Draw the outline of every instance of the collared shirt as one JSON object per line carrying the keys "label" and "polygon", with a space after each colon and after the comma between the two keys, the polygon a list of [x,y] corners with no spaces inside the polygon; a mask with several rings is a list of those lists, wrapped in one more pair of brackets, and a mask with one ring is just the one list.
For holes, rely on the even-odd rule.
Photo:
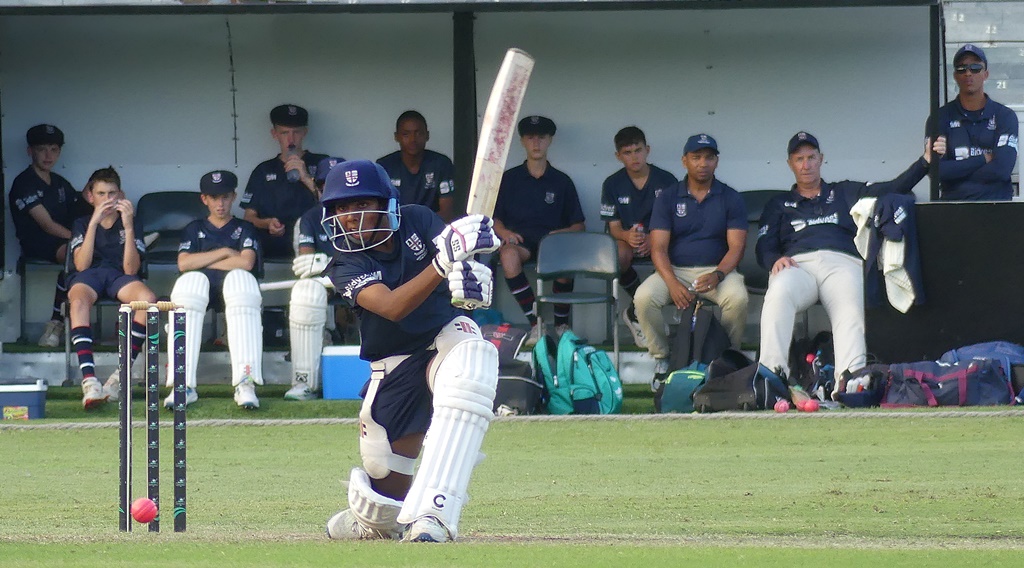
{"label": "collared shirt", "polygon": [[[119,214],[113,225],[108,229],[100,225],[96,226],[93,257],[90,268],[107,267],[124,272],[124,252],[126,237],[125,229]],[[83,245],[90,218],[89,216],[76,219],[73,224],[68,254],[73,255],[76,250]],[[145,245],[140,237],[141,231],[137,217],[133,219],[136,238],[134,244],[139,253],[141,259],[145,253]],[[71,274],[77,273],[74,262],[70,262]]]}
{"label": "collared shirt", "polygon": [[656,201],[651,216],[651,230],[670,230],[669,253],[670,262],[674,266],[716,266],[728,252],[727,231],[731,229],[747,230],[748,224],[745,204],[737,191],[717,179],[713,179],[710,189],[701,203],[688,191],[687,176],[682,180],[664,190]]}
{"label": "collared shirt", "polygon": [[439,198],[454,196],[454,168],[450,159],[442,154],[429,150],[425,150],[418,172],[413,175],[401,160],[401,152],[397,151],[380,158],[376,161],[387,171],[392,182],[399,191],[401,204],[418,204],[426,206],[435,212],[439,211]]}
{"label": "collared shirt", "polygon": [[327,235],[322,223],[323,219],[324,210],[322,205],[316,205],[303,214],[299,221],[298,236],[298,247],[306,246],[314,248],[316,252],[332,256],[337,252]]}
{"label": "collared shirt", "polygon": [[[232,218],[224,226],[219,228],[210,223],[208,218],[194,220],[183,229],[178,253],[200,253],[227,247],[236,251],[253,250],[258,257],[250,272],[256,273],[260,262],[261,252],[257,231],[252,224],[242,219]],[[216,269],[203,268],[204,271]]]}
{"label": "collared shirt", "polygon": [[[942,157],[939,163],[939,173],[942,184],[941,200],[1010,200],[1013,196],[1011,173],[1017,161],[1018,141],[1018,119],[1016,113],[1005,106],[991,100],[986,94],[986,105],[979,111],[965,111],[957,98],[941,107],[938,114],[938,135],[946,137],[947,152]],[[986,162],[985,155],[991,155],[991,162]]]}
{"label": "collared shirt", "polygon": [[432,241],[445,227],[443,221],[426,207],[418,205],[407,205],[400,208],[401,218],[399,229],[389,238],[396,239],[396,245],[390,253],[383,253],[372,249],[358,252],[345,252],[335,255],[335,262],[329,273],[336,290],[353,307],[360,321],[361,342],[360,357],[365,360],[373,361],[389,356],[414,353],[428,347],[442,327],[454,318],[465,313],[453,307],[447,281],[442,281],[418,307],[400,321],[394,322],[358,306],[357,299],[360,292],[373,284],[381,283],[393,290],[411,280],[429,267],[437,251]]}
{"label": "collared shirt", "polygon": [[830,183],[822,181],[819,194],[811,199],[801,196],[794,184],[790,192],[774,197],[766,204],[762,214],[756,249],[758,263],[769,271],[780,257],[818,250],[830,250],[847,254],[859,258],[853,239],[856,233],[856,226],[850,214],[851,207],[862,197],[878,197],[891,193],[909,193],[927,172],[927,163],[920,157],[905,171],[891,181],[872,183],[849,181]]}
{"label": "collared shirt", "polygon": [[[290,252],[292,248],[292,235],[296,221],[310,208],[319,203],[317,196],[300,181],[292,182],[288,181],[283,161],[275,157],[258,164],[251,174],[240,202],[241,208],[253,210],[259,218],[276,218],[285,226],[285,234],[280,237],[271,237],[268,231],[258,229],[258,233],[268,254],[283,248]],[[302,157],[311,177],[315,177],[318,163],[327,156],[306,151]]]}
{"label": "collared shirt", "polygon": [[30,165],[14,179],[10,189],[9,202],[18,240],[28,240],[45,233],[28,212],[36,206],[43,206],[53,221],[69,229],[76,217],[83,214],[84,199],[65,178],[55,173],[50,173],[51,183],[47,184]]}
{"label": "collared shirt", "polygon": [[552,231],[565,228],[586,221],[575,186],[569,177],[549,164],[541,178],[534,178],[529,172],[525,162],[504,172],[501,182],[493,217],[503,223],[509,230],[519,233],[529,242],[538,242],[544,236]]}
{"label": "collared shirt", "polygon": [[624,229],[628,230],[636,224],[640,224],[649,229],[652,209],[657,197],[666,188],[677,182],[677,178],[673,174],[650,164],[650,170],[645,185],[638,190],[624,167],[607,178],[602,185],[601,206],[601,217],[605,222],[620,221]]}

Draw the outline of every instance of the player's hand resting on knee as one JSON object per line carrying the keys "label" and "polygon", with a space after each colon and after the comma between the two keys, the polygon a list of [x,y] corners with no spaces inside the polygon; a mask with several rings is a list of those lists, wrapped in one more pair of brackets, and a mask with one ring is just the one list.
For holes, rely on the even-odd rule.
{"label": "player's hand resting on knee", "polygon": [[451,301],[454,306],[462,309],[471,310],[490,306],[493,294],[492,271],[484,264],[471,260],[454,262],[448,276],[449,288],[452,297]]}
{"label": "player's hand resting on knee", "polygon": [[322,253],[311,253],[296,256],[293,262],[293,271],[297,278],[307,278],[321,275],[331,262],[331,257]]}
{"label": "player's hand resting on knee", "polygon": [[492,221],[489,217],[481,215],[470,215],[451,222],[433,241],[438,250],[433,262],[433,266],[441,276],[447,278],[455,263],[470,259],[476,254],[496,251],[501,243],[493,229]]}

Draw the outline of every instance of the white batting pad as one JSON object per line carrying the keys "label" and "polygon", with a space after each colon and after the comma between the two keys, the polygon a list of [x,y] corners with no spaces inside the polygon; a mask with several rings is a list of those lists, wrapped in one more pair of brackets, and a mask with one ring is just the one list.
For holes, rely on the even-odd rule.
{"label": "white batting pad", "polygon": [[[468,496],[467,490],[472,470],[478,460],[479,450],[493,414],[492,409],[498,373],[498,353],[493,344],[481,338],[478,329],[476,335],[462,334],[463,340],[449,349],[444,349],[444,331],[439,335],[438,344],[439,357],[448,350],[433,374],[434,405],[431,425],[425,437],[421,464],[415,476],[398,521],[402,523],[410,523],[423,516],[435,516],[448,530],[452,538],[456,539],[458,521]],[[455,319],[448,327],[472,320],[461,317]]]}
{"label": "white batting pad", "polygon": [[402,507],[402,502],[391,499],[374,491],[370,483],[370,479],[365,471],[357,467],[351,470],[348,491],[349,506],[352,512],[360,523],[369,528],[384,533],[400,533],[402,528],[397,520],[400,511]]}
{"label": "white batting pad", "polygon": [[[195,389],[197,382],[197,368],[202,339],[204,321],[209,301],[209,292],[210,282],[206,275],[197,271],[191,271],[180,275],[174,284],[170,297],[171,301],[185,308],[186,322],[186,386]],[[173,352],[173,341],[167,341],[169,365],[174,361]],[[173,373],[167,373],[166,386],[173,387]],[[169,323],[170,329],[169,338],[174,338],[174,324],[172,316]]]}
{"label": "white batting pad", "polygon": [[229,272],[225,278],[222,292],[225,303],[225,316],[232,371],[232,385],[236,386],[242,383],[247,377],[257,384],[263,385],[262,370],[263,340],[261,313],[262,297],[255,277],[249,272],[240,269],[236,269]]}
{"label": "white batting pad", "polygon": [[302,279],[293,287],[289,305],[289,327],[292,369],[291,385],[305,384],[310,390],[316,391],[319,384],[321,354],[323,347],[323,332],[327,317],[326,309],[327,303],[327,295],[325,287],[317,281]]}

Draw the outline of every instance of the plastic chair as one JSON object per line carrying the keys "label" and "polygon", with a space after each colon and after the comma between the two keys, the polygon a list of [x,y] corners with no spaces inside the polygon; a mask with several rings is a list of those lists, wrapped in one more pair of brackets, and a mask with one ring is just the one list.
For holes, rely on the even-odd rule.
{"label": "plastic chair", "polygon": [[51,270],[54,274],[58,273],[61,267],[56,261],[47,261],[20,256],[17,261],[16,268],[16,273],[21,277],[20,284],[20,336],[22,340],[29,342],[25,326],[27,319],[27,282],[28,272],[35,272],[41,270]]}
{"label": "plastic chair", "polygon": [[744,277],[746,286],[749,293],[763,296],[766,292],[770,273],[758,264],[756,258],[756,244],[758,236],[759,222],[764,207],[771,198],[787,192],[783,190],[755,190],[741,192],[747,211],[748,229],[744,254],[737,268]]}
{"label": "plastic chair", "polygon": [[147,246],[146,258],[148,263],[158,265],[176,265],[178,249],[183,229],[194,220],[208,216],[209,212],[206,206],[202,203],[199,192],[187,191],[163,191],[144,194],[138,202],[137,217],[140,224],[143,238],[154,233],[158,234],[156,240]]}
{"label": "plastic chair", "polygon": [[[609,234],[589,232],[567,232],[548,234],[539,243],[536,268],[537,272],[536,298],[534,310],[537,316],[540,329],[544,330],[540,307],[544,304],[598,304],[603,303],[607,305],[607,328],[613,339],[613,348],[616,368],[619,363],[619,338],[616,316],[618,312],[618,286],[619,266],[616,242]],[[545,293],[544,283],[558,278],[595,279],[605,282],[605,292],[593,292],[577,291],[562,293]]]}

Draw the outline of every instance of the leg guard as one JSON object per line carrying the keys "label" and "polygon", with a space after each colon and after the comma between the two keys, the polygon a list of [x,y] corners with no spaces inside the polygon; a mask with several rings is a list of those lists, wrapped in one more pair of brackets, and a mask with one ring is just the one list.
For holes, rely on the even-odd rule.
{"label": "leg guard", "polygon": [[324,286],[318,282],[308,279],[301,279],[292,289],[289,307],[289,324],[292,370],[291,383],[293,387],[302,384],[311,390],[316,391],[319,385],[320,359],[323,346],[323,332],[326,321],[327,292]]}
{"label": "leg guard", "polygon": [[373,419],[372,410],[381,382],[387,374],[405,360],[407,356],[395,356],[371,363],[371,379],[359,415],[361,431],[360,440],[360,453],[367,474],[375,479],[383,479],[393,472],[411,476],[415,470],[415,459],[395,454],[392,450],[386,429]]}
{"label": "leg guard", "polygon": [[[203,325],[209,301],[209,293],[210,283],[208,277],[200,271],[184,272],[175,282],[170,297],[172,302],[184,307],[186,314],[186,386],[195,390],[197,382],[197,371],[198,359],[201,346]],[[168,362],[173,361],[173,342],[168,341]],[[173,387],[172,373],[167,373],[167,387]],[[173,316],[169,324],[171,329],[169,336],[174,337]]]}
{"label": "leg guard", "polygon": [[[465,501],[471,472],[478,460],[480,446],[491,419],[498,372],[498,355],[495,346],[482,338],[476,325],[468,318],[460,316],[442,330],[436,342],[438,353],[429,375],[434,391],[432,423],[425,437],[421,463],[397,521],[409,524],[422,516],[434,516],[444,525],[452,539],[456,539],[458,521]],[[476,333],[467,333],[468,328]]]}
{"label": "leg guard", "polygon": [[250,273],[240,269],[229,271],[225,278],[222,291],[225,303],[225,315],[232,370],[232,385],[236,386],[248,379],[259,385],[263,385],[262,368],[263,344],[261,314],[262,297],[256,279]]}

